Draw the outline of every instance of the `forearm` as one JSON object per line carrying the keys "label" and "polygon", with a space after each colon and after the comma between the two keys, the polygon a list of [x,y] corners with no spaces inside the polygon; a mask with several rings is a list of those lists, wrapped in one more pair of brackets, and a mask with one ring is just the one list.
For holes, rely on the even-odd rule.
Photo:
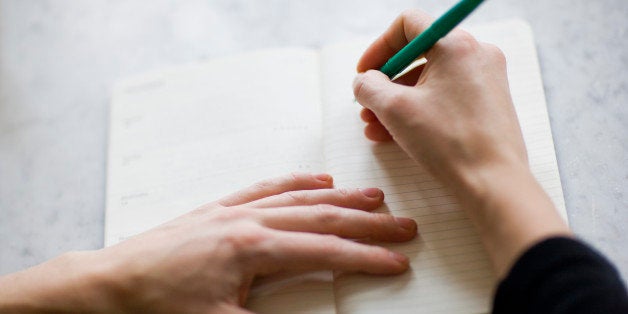
{"label": "forearm", "polygon": [[103,306],[106,301],[104,290],[104,283],[106,279],[102,270],[102,263],[95,263],[92,252],[79,252],[75,253],[68,253],[47,262],[19,272],[0,277],[0,313],[30,313],[53,312],[96,312],[99,308],[105,310]]}
{"label": "forearm", "polygon": [[462,173],[454,186],[455,190],[470,218],[476,226],[485,247],[497,273],[500,278],[504,277],[514,263],[527,249],[545,238],[558,235],[571,236],[570,230],[555,208],[551,200],[533,176],[525,162],[512,162],[505,164],[494,164]]}

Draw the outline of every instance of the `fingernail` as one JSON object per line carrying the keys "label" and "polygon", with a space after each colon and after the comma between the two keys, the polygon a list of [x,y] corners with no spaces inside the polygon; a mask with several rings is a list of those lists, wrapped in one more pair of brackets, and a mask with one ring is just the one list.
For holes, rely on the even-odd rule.
{"label": "fingernail", "polygon": [[395,217],[395,220],[399,227],[400,227],[405,230],[410,231],[415,231],[417,227],[416,223],[413,219],[400,217]]}
{"label": "fingernail", "polygon": [[404,255],[399,253],[393,252],[392,251],[389,253],[391,258],[400,263],[400,264],[407,265],[409,262],[408,258]]}
{"label": "fingernail", "polygon": [[366,196],[370,198],[380,198],[383,193],[380,189],[376,188],[366,188],[364,189],[360,189],[361,193]]}
{"label": "fingernail", "polygon": [[332,178],[329,174],[324,174],[324,173],[322,174],[317,174],[313,176],[320,181],[329,182],[333,179]]}
{"label": "fingernail", "polygon": [[354,84],[362,77],[364,72],[360,72],[356,74],[354,78],[353,83]]}

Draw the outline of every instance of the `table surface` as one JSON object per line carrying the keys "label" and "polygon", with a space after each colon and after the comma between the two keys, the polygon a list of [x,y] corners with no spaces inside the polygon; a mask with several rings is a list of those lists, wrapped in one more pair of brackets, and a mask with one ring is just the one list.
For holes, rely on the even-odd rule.
{"label": "table surface", "polygon": [[[98,249],[103,243],[108,107],[112,82],[116,79],[152,69],[267,47],[292,46],[320,47],[325,44],[379,34],[405,8],[421,8],[434,15],[440,14],[455,1],[428,0],[418,1],[339,0],[189,1],[88,1],[0,0],[0,275],[31,266],[70,250]],[[488,2],[468,20],[466,25],[505,18],[521,17],[529,21],[535,33],[553,133],[570,224],[575,232],[607,255],[628,279],[628,19],[628,1],[622,0],[501,0]]]}

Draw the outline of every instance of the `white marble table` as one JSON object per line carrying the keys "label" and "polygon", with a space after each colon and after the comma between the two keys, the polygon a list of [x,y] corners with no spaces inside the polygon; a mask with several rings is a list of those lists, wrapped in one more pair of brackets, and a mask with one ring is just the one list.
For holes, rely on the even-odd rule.
{"label": "white marble table", "polygon": [[[25,268],[67,251],[100,248],[103,242],[104,196],[110,87],[115,79],[146,70],[265,47],[290,46],[315,46],[380,33],[403,8],[421,7],[433,14],[441,14],[455,0],[391,1],[376,0],[250,1],[165,1],[90,1],[0,0],[0,275]],[[597,247],[619,266],[624,278],[628,277],[628,93],[628,1],[624,0],[500,0],[489,1],[467,23],[474,23],[511,17],[522,17],[530,22],[535,32],[569,218],[576,233]]]}

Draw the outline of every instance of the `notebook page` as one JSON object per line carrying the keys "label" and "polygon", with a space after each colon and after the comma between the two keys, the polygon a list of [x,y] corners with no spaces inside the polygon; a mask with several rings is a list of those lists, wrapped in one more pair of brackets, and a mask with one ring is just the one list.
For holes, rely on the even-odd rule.
{"label": "notebook page", "polygon": [[[111,104],[105,237],[105,245],[111,245],[253,183],[261,179],[296,171],[322,171],[321,125],[318,54],[304,49],[283,49],[258,52],[155,72],[121,82],[116,86]],[[253,307],[263,307],[267,299],[281,309],[282,305],[303,303],[303,297],[320,299],[333,314],[333,297],[329,272],[298,288],[301,293],[294,293],[291,289],[295,280],[274,283],[265,292],[265,299],[258,301],[252,296]],[[266,313],[281,313],[280,309]]]}
{"label": "notebook page", "polygon": [[[355,73],[355,64],[366,46],[362,44],[349,44],[329,47],[323,51],[321,60],[323,81],[324,149],[327,171],[335,176],[336,186],[379,187],[386,193],[386,205],[382,210],[402,216],[415,218],[419,225],[419,236],[409,243],[386,245],[411,257],[411,269],[403,275],[394,277],[380,277],[357,274],[337,275],[335,283],[336,302],[339,313],[381,313],[386,311],[397,313],[476,313],[489,312],[496,280],[478,236],[470,222],[457,204],[450,191],[409,158],[394,144],[376,144],[365,139],[362,132],[364,124],[359,119],[360,106],[353,102],[351,83]],[[564,204],[534,44],[529,27],[522,21],[507,21],[479,28],[474,31],[482,40],[492,42],[503,48],[508,60],[508,72],[517,113],[520,118],[533,172],[565,217]]]}

